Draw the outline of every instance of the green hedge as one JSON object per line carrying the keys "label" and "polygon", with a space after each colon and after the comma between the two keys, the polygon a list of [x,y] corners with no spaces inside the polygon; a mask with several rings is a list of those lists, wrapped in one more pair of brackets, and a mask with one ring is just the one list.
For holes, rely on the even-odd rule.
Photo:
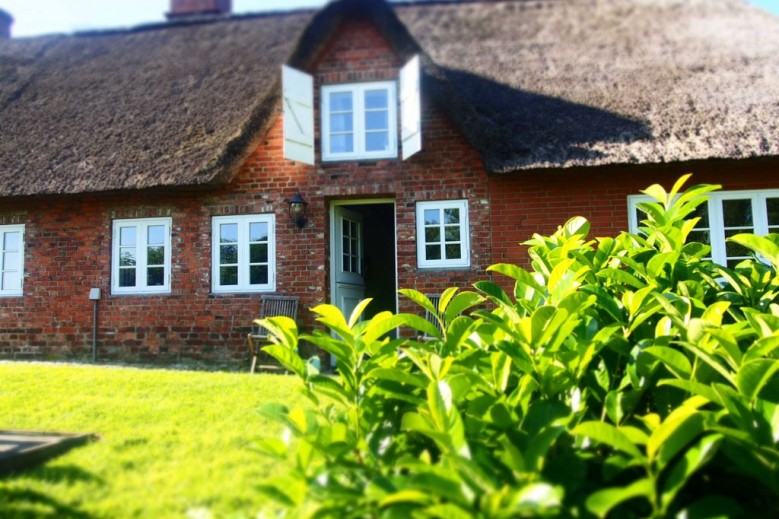
{"label": "green hedge", "polygon": [[[550,237],[535,235],[528,243],[532,269],[499,263],[488,270],[514,280],[513,294],[490,281],[476,282],[474,291],[445,290],[436,308],[416,290],[400,292],[437,316],[443,332],[418,315],[382,313],[369,320],[359,320],[367,300],[347,319],[331,304],[313,308],[326,331],[300,336],[292,320],[277,317],[262,323],[275,332],[275,343],[265,350],[304,381],[308,397],[317,405],[315,410],[289,409],[281,405],[264,406],[262,412],[286,424],[285,436],[264,440],[262,450],[293,463],[290,473],[267,481],[260,487],[287,516],[314,517],[595,517],[779,517],[779,304],[779,236],[738,235],[729,239],[759,254],[762,261],[744,261],[731,271],[708,260],[709,246],[686,241],[698,218],[689,218],[716,186],[700,185],[681,192],[683,176],[669,193],[657,184],[644,191],[657,201],[639,205],[646,216],[639,234],[623,233],[614,238],[588,239],[589,223],[574,217]],[[312,342],[337,359],[337,375],[322,375],[296,353],[299,339]],[[427,341],[389,338],[398,327],[435,338]]]}

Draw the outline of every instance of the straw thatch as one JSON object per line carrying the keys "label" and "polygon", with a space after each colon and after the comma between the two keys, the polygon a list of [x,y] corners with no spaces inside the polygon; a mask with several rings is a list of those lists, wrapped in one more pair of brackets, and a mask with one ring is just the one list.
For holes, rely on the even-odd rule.
{"label": "straw thatch", "polygon": [[341,0],[319,12],[304,11],[160,24],[124,31],[0,41],[0,196],[110,191],[168,186],[210,185],[228,180],[278,111],[279,65],[287,62],[305,67],[340,20],[357,9],[367,10],[402,57],[421,49],[425,66],[425,86],[481,153],[490,172],[504,172],[535,168],[658,162],[779,155],[779,19],[736,0],[546,0],[410,3],[393,6],[397,19],[385,4],[371,0]]}

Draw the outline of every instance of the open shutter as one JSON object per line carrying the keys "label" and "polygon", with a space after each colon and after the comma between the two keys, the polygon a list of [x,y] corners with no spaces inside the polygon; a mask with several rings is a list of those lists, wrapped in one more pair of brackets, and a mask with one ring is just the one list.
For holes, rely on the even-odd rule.
{"label": "open shutter", "polygon": [[402,155],[404,160],[421,150],[422,145],[421,138],[421,112],[420,89],[420,67],[419,56],[414,56],[407,64],[403,66],[400,72],[400,99]]}
{"label": "open shutter", "polygon": [[293,160],[314,166],[314,132],[313,77],[290,67],[282,65],[284,133],[284,157]]}

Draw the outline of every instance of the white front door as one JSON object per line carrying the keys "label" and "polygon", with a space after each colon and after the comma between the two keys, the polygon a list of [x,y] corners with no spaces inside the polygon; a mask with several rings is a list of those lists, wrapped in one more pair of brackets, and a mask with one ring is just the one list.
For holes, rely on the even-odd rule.
{"label": "white front door", "polygon": [[333,206],[332,231],[333,240],[331,266],[334,278],[333,295],[334,303],[348,319],[353,309],[365,296],[364,264],[363,219],[361,215],[342,206]]}

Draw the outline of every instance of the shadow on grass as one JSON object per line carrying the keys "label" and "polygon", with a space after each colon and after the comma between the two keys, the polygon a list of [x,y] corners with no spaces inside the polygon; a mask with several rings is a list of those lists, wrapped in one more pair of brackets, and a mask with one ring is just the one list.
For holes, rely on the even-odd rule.
{"label": "shadow on grass", "polygon": [[49,496],[34,490],[24,489],[0,491],[0,517],[6,517],[18,519],[68,518],[81,519],[91,519],[93,516],[72,506],[64,504]]}
{"label": "shadow on grass", "polygon": [[[48,495],[36,490],[28,489],[0,489],[0,517],[5,518],[33,519],[58,518],[91,519],[93,516],[69,504],[64,503]],[[102,479],[76,466],[67,466],[41,467],[35,469],[14,473],[2,479],[6,482],[16,477],[38,480],[48,483],[70,483],[78,481],[87,481],[103,483]]]}

